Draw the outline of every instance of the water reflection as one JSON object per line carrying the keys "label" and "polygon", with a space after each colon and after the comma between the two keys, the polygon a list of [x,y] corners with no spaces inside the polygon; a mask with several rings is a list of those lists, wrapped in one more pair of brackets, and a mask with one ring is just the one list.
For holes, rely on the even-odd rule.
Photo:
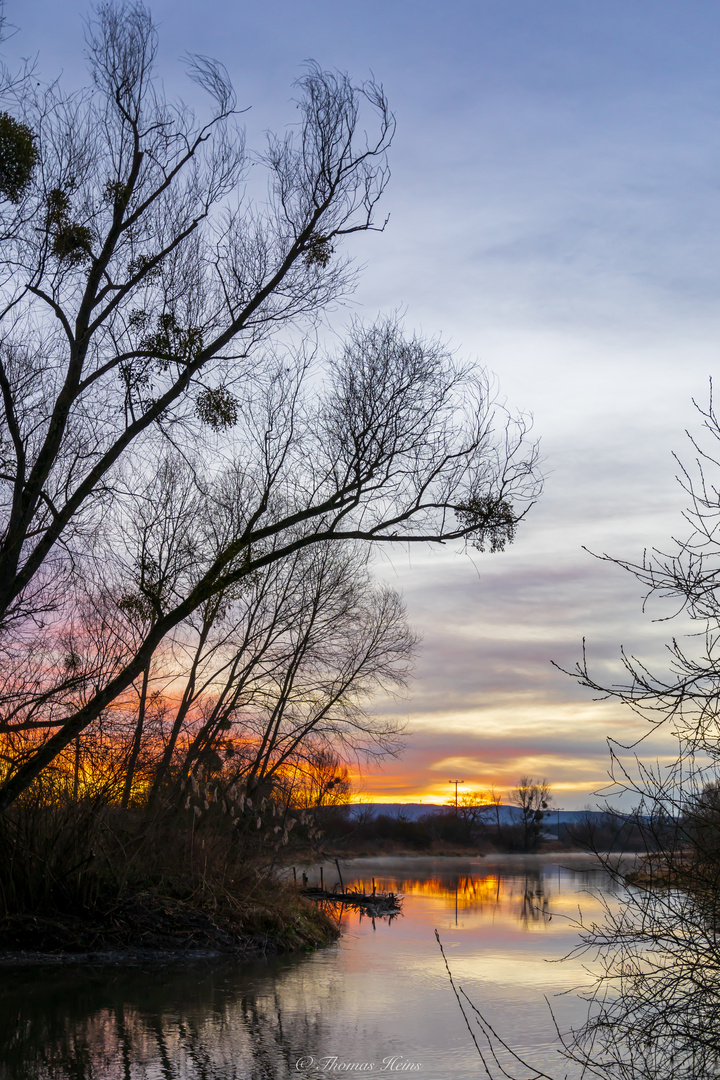
{"label": "water reflection", "polygon": [[[435,860],[420,858],[405,860],[404,873],[397,874],[397,859],[356,860],[345,873],[350,886],[368,892],[376,883],[378,890],[414,896],[452,900],[457,916],[469,913],[494,918],[500,913],[517,922],[519,928],[526,930],[552,920],[553,914],[567,913],[568,897],[572,896],[571,907],[576,910],[578,894],[592,895],[598,883],[598,866],[592,858],[572,854],[564,856],[566,865],[536,857],[503,857],[501,861],[481,860],[469,861],[453,859]],[[610,896],[618,891],[618,885],[602,874],[603,891]],[[572,882],[572,889],[568,891],[568,877]]]}
{"label": "water reflection", "polygon": [[372,1063],[382,1076],[382,1060],[417,1061],[428,1080],[463,1080],[477,1076],[478,1065],[449,989],[432,931],[439,926],[456,975],[475,1000],[496,1011],[498,1026],[522,1031],[522,1046],[532,1063],[547,1065],[555,1053],[543,994],[564,991],[584,978],[579,966],[546,965],[545,959],[562,957],[575,942],[575,931],[558,915],[594,901],[583,892],[588,884],[599,884],[588,863],[567,869],[539,860],[481,861],[419,860],[361,860],[342,869],[349,886],[376,883],[378,890],[399,892],[405,896],[401,919],[374,921],[347,910],[340,913],[345,932],[339,945],[312,955],[254,966],[197,962],[180,968],[20,970],[0,976],[0,1080],[280,1080],[301,1075],[310,1080],[330,1074],[318,1064],[336,1055],[339,1062]]}
{"label": "water reflection", "polygon": [[[403,880],[402,885],[393,882],[397,889],[407,895],[446,898],[453,900],[456,918],[460,911],[485,912],[489,914],[499,910],[510,909],[519,923],[526,929],[532,924],[553,917],[549,907],[553,894],[552,890],[547,890],[540,874],[527,873],[523,876],[504,878],[499,875],[478,876],[457,874],[451,880],[435,877],[424,879],[419,878]],[[335,910],[339,917],[346,913],[339,906]]]}
{"label": "water reflection", "polygon": [[292,965],[280,965],[278,970],[245,971],[241,979],[236,965],[193,965],[174,971],[105,972],[100,970],[42,973],[28,970],[13,974],[12,990],[6,984],[0,996],[0,1076],[5,1080],[80,1080],[114,1078],[161,1077],[165,1080],[212,1078],[226,1080],[266,1080],[296,1076],[295,1062],[302,1053],[319,1057],[321,1048],[330,1038],[322,1009],[328,1002],[307,996],[300,1010],[292,997],[285,1003],[282,984]]}

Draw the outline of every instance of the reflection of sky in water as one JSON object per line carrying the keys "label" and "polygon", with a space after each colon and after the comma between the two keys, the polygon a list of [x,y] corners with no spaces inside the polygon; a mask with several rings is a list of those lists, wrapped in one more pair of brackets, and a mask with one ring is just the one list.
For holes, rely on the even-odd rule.
{"label": "reflection of sky in water", "polygon": [[[564,1076],[552,1047],[552,1025],[544,997],[590,983],[580,958],[554,964],[576,944],[576,930],[567,916],[576,917],[579,903],[586,918],[598,917],[599,900],[584,890],[604,883],[603,875],[582,871],[588,860],[561,856],[571,870],[533,858],[482,860],[360,860],[342,865],[345,882],[401,892],[405,897],[402,915],[390,924],[346,911],[342,916],[344,934],[338,945],[308,956],[255,966],[205,963],[138,971],[116,969],[23,971],[4,978],[0,995],[0,1080],[142,1080],[256,1080],[338,1075],[341,1062],[374,1063],[374,1074],[389,1075],[407,1061],[423,1065],[412,1073],[433,1080],[464,1080],[480,1075],[481,1068],[450,989],[433,933],[437,926],[457,982],[516,1049]],[[573,996],[552,1000],[561,1024],[579,1023],[585,1010]],[[395,1070],[382,1070],[383,1059],[398,1056]],[[315,1063],[299,1070],[295,1063],[303,1057]]]}

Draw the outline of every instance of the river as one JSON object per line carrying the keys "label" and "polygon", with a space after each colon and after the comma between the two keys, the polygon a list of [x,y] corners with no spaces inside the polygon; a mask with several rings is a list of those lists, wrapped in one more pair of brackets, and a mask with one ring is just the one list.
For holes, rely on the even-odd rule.
{"label": "river", "polygon": [[[590,857],[566,854],[555,856],[502,856],[473,859],[386,858],[356,860],[341,864],[346,887],[357,883],[403,894],[402,914],[388,923],[344,911],[339,943],[316,953],[249,965],[210,961],[128,968],[111,966],[7,969],[0,974],[0,1079],[9,1080],[279,1080],[348,1075],[414,1075],[430,1080],[468,1080],[486,1075],[457,1004],[434,933],[437,928],[455,980],[510,1045],[528,1061],[558,1077],[576,1075],[559,1057],[548,1002],[562,1027],[581,1023],[587,1009],[572,988],[588,987],[592,980],[580,956],[562,961],[577,942],[578,909],[585,919],[598,918],[603,900],[614,903],[612,885]],[[333,864],[325,864],[325,884],[333,884],[337,876]]]}

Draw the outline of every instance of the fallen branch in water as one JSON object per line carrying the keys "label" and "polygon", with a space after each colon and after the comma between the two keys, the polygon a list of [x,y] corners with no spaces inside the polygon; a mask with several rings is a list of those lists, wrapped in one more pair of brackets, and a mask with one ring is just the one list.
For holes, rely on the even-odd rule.
{"label": "fallen branch in water", "polygon": [[309,900],[334,902],[357,908],[373,916],[397,914],[401,911],[401,905],[402,897],[394,893],[376,893],[366,894],[356,890],[341,892],[334,892],[315,887],[301,889],[301,894]]}

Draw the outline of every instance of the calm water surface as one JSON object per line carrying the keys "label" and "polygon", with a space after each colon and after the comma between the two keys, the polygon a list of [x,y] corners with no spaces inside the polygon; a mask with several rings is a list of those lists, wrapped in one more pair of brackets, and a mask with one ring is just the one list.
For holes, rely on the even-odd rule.
{"label": "calm water surface", "polygon": [[[580,958],[558,963],[578,941],[572,919],[599,917],[602,894],[612,903],[611,885],[588,856],[564,855],[557,857],[507,856],[479,859],[364,859],[342,864],[345,886],[358,883],[404,894],[403,914],[389,923],[344,912],[339,944],[306,956],[250,966],[212,962],[139,969],[73,968],[0,972],[0,1079],[7,1080],[277,1080],[355,1075],[416,1076],[432,1080],[464,1080],[485,1075],[453,995],[433,931],[438,929],[456,980],[509,1043],[529,1061],[560,1077],[575,1075],[558,1057],[546,996],[561,1026],[581,1023],[586,1008],[576,995],[563,993],[592,982]],[[325,864],[325,883],[332,886],[337,876],[334,866]]]}

